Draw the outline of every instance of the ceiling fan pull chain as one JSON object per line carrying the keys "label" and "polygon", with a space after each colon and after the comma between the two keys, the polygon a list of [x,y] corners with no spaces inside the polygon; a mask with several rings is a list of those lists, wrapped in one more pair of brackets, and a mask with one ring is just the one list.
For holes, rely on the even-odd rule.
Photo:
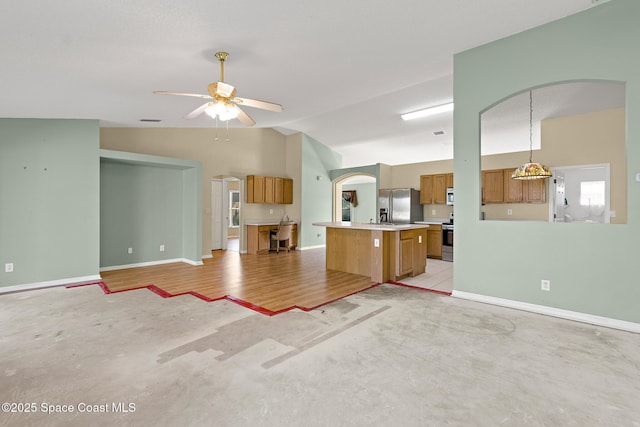
{"label": "ceiling fan pull chain", "polygon": [[226,121],[226,141],[227,143],[230,142],[229,135],[229,121]]}
{"label": "ceiling fan pull chain", "polygon": [[216,127],[215,140],[213,140],[217,142],[219,140],[218,135],[218,119],[217,116],[215,119],[216,123]]}

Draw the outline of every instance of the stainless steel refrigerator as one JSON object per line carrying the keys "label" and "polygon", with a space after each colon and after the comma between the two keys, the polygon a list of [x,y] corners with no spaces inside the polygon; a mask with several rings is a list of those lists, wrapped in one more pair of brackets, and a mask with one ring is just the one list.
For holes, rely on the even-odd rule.
{"label": "stainless steel refrigerator", "polygon": [[423,208],[420,202],[420,191],[412,188],[400,188],[398,189],[379,189],[379,199],[378,197],[379,222],[383,223],[404,224],[414,223],[423,220]]}

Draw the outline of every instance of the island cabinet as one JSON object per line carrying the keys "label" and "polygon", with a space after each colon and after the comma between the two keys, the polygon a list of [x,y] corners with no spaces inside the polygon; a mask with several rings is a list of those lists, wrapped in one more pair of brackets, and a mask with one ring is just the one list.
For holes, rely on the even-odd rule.
{"label": "island cabinet", "polygon": [[265,176],[251,175],[247,177],[247,203],[280,204],[293,204],[293,180],[289,178],[273,177]]}
{"label": "island cabinet", "polygon": [[379,227],[361,228],[346,226],[337,226],[326,225],[326,268],[371,277],[372,281],[382,283],[389,281],[396,281],[409,276],[413,276],[424,273],[426,266],[427,237],[426,232],[428,226],[420,226],[402,229],[391,226],[383,229]]}
{"label": "island cabinet", "polygon": [[395,256],[395,262],[391,267],[390,276],[391,281],[399,280],[408,276],[412,276],[423,273],[426,268],[426,263],[427,241],[426,229],[418,229],[396,232],[391,235],[392,241],[391,249]]}

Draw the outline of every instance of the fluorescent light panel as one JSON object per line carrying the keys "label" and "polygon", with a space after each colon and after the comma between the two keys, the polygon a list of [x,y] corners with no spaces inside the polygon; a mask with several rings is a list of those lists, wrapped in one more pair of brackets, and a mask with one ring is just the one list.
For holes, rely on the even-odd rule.
{"label": "fluorescent light panel", "polygon": [[418,118],[425,117],[445,112],[453,111],[454,107],[454,103],[449,103],[438,106],[424,109],[408,113],[402,114],[401,117],[404,120],[410,120]]}

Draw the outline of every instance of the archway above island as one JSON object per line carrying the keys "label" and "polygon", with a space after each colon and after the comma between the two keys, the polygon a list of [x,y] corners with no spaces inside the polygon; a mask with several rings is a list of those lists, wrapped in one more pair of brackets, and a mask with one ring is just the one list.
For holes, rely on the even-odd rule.
{"label": "archway above island", "polygon": [[[375,220],[377,209],[377,196],[379,189],[386,185],[385,182],[390,180],[390,166],[380,163],[373,165],[331,170],[329,174],[332,184],[333,191],[332,206],[332,221],[342,221],[342,198],[343,184],[356,181],[351,181],[361,176],[364,184],[364,178],[370,183],[375,183],[375,190],[371,196],[374,200],[371,202],[375,207],[369,216]],[[360,201],[367,201],[367,199],[359,198]]]}

